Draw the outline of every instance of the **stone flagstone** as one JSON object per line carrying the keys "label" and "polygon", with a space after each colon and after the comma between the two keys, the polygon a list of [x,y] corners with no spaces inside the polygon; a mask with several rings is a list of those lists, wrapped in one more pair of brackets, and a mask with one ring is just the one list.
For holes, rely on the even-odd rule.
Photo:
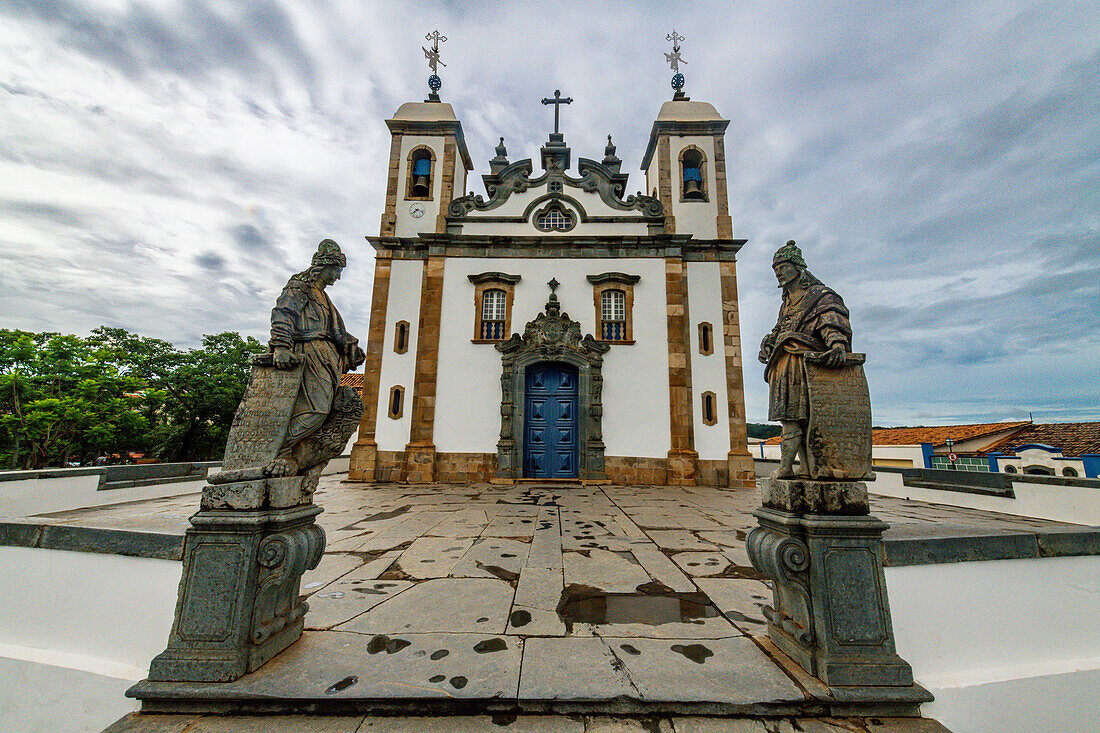
{"label": "stone flagstone", "polygon": [[463,579],[445,578],[424,581],[342,625],[336,630],[366,633],[413,633],[436,632],[465,633],[504,633],[514,594],[512,586],[502,580],[477,578]]}

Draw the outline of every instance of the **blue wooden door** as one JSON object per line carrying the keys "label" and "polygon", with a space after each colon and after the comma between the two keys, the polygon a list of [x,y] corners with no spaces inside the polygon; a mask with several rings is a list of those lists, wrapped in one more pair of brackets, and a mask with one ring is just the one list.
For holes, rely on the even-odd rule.
{"label": "blue wooden door", "polygon": [[578,392],[577,369],[566,364],[556,363],[542,363],[529,367],[526,374],[524,464],[524,476],[531,478],[574,478],[578,476],[577,448],[578,444],[577,410]]}

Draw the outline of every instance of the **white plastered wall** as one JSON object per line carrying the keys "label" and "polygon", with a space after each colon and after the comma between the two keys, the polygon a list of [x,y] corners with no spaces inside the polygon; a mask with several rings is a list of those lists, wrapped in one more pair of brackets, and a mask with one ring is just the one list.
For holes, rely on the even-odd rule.
{"label": "white plastered wall", "polygon": [[[681,137],[671,136],[670,141],[673,211],[676,221],[676,230],[678,234],[692,234],[699,238],[711,239],[717,237],[717,221],[718,211],[715,169],[714,162],[714,138],[709,136],[687,136]],[[698,147],[706,158],[702,175],[706,183],[707,201],[681,201],[683,184],[679,158],[682,150],[691,146]]]}
{"label": "white plastered wall", "polygon": [[[414,135],[402,135],[396,202],[396,235],[403,237],[413,236],[421,232],[434,232],[436,228],[436,217],[450,202],[441,202],[445,138],[440,136]],[[432,149],[435,156],[433,163],[431,184],[432,200],[419,202],[426,208],[423,217],[415,218],[410,214],[409,207],[413,202],[406,198],[409,172],[409,153],[419,146],[426,146]],[[456,151],[455,165],[462,170],[460,158]],[[456,195],[460,195],[461,188],[456,188]]]}
{"label": "white plastered wall", "polygon": [[[726,459],[729,450],[728,399],[725,372],[725,345],[722,333],[722,307],[719,262],[687,262],[686,266],[688,287],[689,343],[692,373],[692,408],[694,427],[695,447],[700,459]],[[713,426],[703,423],[702,394],[707,391],[715,393],[715,410],[717,421]],[[712,353],[707,355],[700,354],[699,325],[703,321],[711,324]]]}
{"label": "white plastered wall", "polygon": [[[376,442],[380,450],[403,450],[409,440],[411,424],[411,407],[414,388],[416,352],[419,335],[419,314],[424,264],[424,260],[392,260],[384,337],[376,425]],[[398,419],[390,418],[388,414],[391,388],[396,385],[403,386],[405,390],[402,417]],[[395,329],[396,323],[403,320],[410,323],[409,344],[404,354],[394,352]]]}
{"label": "white plastered wall", "polygon": [[475,287],[466,276],[493,270],[522,277],[516,285],[510,330],[522,334],[526,323],[542,311],[550,293],[546,283],[554,277],[561,283],[557,291],[563,310],[580,323],[584,334],[595,333],[596,321],[592,285],[585,276],[616,270],[642,278],[634,287],[633,327],[636,344],[614,346],[604,355],[603,432],[607,456],[665,457],[670,447],[664,260],[659,258],[597,259],[448,258],[445,263],[434,436],[437,452],[495,453],[499,436],[502,360],[493,344],[473,344]]}

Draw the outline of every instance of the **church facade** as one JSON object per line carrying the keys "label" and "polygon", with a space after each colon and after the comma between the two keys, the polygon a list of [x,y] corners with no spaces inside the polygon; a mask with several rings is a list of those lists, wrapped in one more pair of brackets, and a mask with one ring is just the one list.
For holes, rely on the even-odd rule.
{"label": "church facade", "polygon": [[532,159],[509,161],[503,138],[483,177],[486,195],[463,194],[473,167],[452,105],[443,102],[405,103],[387,123],[391,133],[386,206],[378,237],[367,237],[377,253],[363,390],[365,411],[352,452],[349,479],[362,481],[455,482],[556,479],[637,484],[752,486],[755,472],[747,448],[735,262],[744,240],[734,238],[727,200],[723,134],[728,124],[711,105],[678,96],[661,107],[642,162],[647,194],[626,195],[627,179],[610,138],[602,159],[577,158],[556,129],[541,149],[538,172]]}

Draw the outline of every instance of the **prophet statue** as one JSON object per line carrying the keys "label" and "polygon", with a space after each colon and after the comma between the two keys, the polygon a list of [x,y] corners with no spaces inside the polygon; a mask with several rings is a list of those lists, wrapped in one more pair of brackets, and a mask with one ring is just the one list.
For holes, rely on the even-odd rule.
{"label": "prophet statue", "polygon": [[[782,428],[781,462],[773,478],[852,479],[863,478],[869,470],[870,414],[862,368],[863,356],[851,354],[852,332],[848,311],[841,297],[810,273],[801,251],[792,239],[774,253],[772,267],[783,294],[776,326],[762,341],[758,359],[766,365],[764,378],[769,385],[769,420],[780,421]],[[852,381],[854,399],[837,400],[837,386],[825,382]],[[800,461],[799,472],[795,472],[795,457]]]}

